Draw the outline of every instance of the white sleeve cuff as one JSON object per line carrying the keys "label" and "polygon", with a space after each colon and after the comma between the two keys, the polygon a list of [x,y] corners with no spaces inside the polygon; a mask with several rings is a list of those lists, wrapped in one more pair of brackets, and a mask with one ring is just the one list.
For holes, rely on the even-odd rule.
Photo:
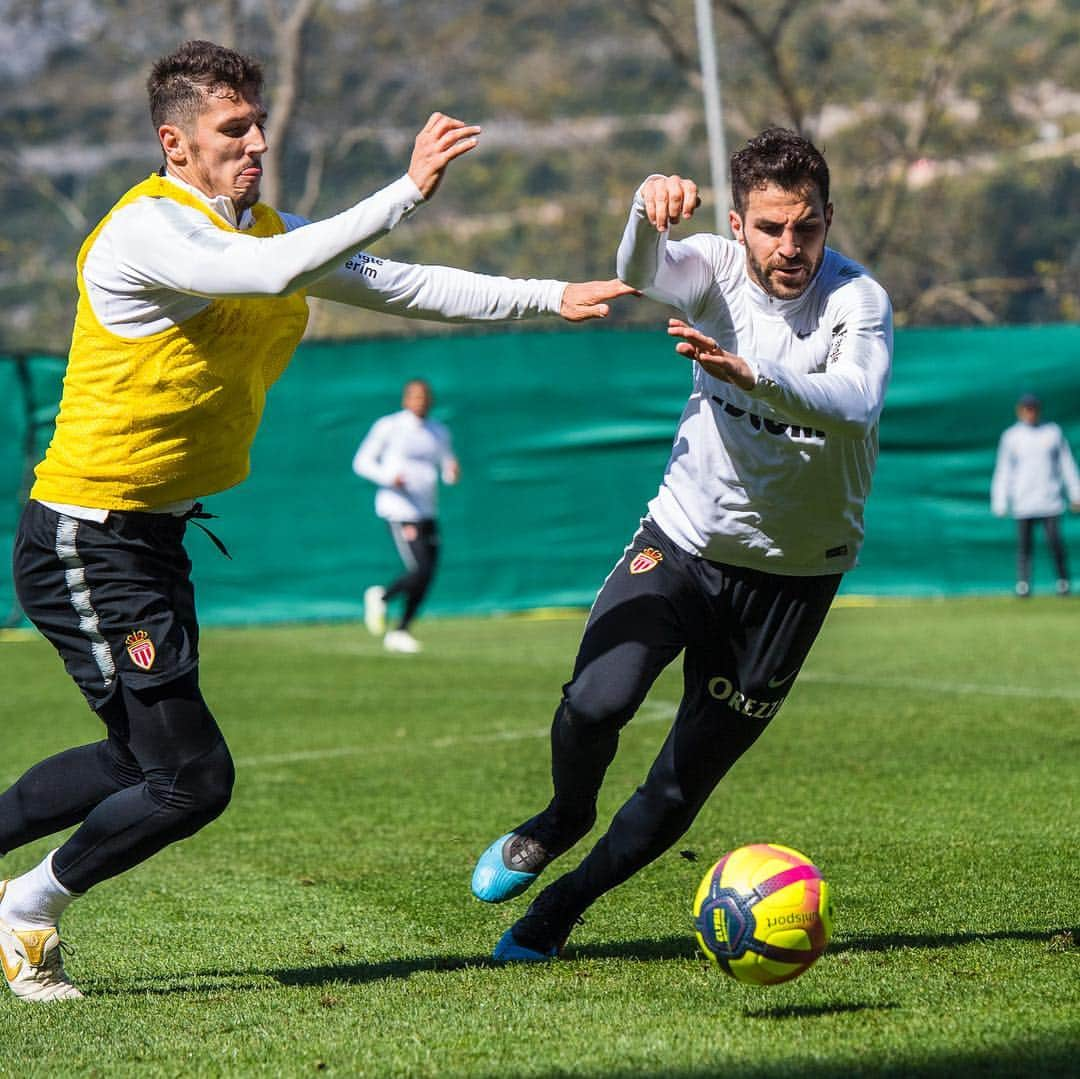
{"label": "white sleeve cuff", "polygon": [[553,281],[546,283],[543,300],[543,311],[555,315],[561,315],[563,298],[569,283],[560,281]]}
{"label": "white sleeve cuff", "polygon": [[663,178],[664,174],[660,173],[652,173],[642,181],[635,193],[634,200],[635,204],[644,205],[644,202],[642,192],[643,188],[650,180],[658,178]]}
{"label": "white sleeve cuff", "polygon": [[769,370],[772,366],[768,361],[763,361],[753,357],[743,356],[744,360],[750,368],[755,380],[754,387],[745,392],[757,399],[768,400],[770,396],[775,396],[779,387],[776,381],[770,377]]}

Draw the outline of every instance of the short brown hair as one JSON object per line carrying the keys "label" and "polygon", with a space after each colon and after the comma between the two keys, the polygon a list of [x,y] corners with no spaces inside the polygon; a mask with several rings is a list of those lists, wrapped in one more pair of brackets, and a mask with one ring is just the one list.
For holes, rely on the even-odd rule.
{"label": "short brown hair", "polygon": [[186,42],[172,53],[157,60],[154,64],[147,82],[152,122],[156,129],[167,122],[189,127],[203,109],[205,94],[217,88],[226,88],[256,99],[261,93],[264,78],[261,64],[253,58],[208,41],[194,40]]}
{"label": "short brown hair", "polygon": [[797,191],[816,186],[824,204],[828,205],[830,180],[828,167],[822,154],[809,140],[786,128],[772,127],[763,131],[731,156],[730,167],[733,205],[739,214],[744,214],[750,191],[760,189],[771,183],[786,191]]}

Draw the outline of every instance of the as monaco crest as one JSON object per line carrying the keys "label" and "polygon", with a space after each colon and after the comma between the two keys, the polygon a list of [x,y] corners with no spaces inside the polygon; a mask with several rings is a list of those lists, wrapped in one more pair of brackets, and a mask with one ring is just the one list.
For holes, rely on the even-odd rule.
{"label": "as monaco crest", "polygon": [[142,670],[150,670],[156,658],[156,652],[155,647],[146,630],[140,629],[128,635],[125,640],[126,649],[133,663]]}
{"label": "as monaco crest", "polygon": [[663,559],[663,553],[653,547],[646,547],[634,557],[629,567],[629,572],[636,575],[652,571]]}

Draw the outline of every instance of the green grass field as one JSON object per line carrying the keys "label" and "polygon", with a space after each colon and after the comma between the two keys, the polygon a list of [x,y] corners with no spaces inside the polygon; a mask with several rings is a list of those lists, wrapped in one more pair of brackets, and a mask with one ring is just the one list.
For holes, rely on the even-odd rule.
{"label": "green grass field", "polygon": [[[837,607],[783,711],[721,786],[678,848],[595,905],[558,963],[502,968],[487,959],[495,940],[528,904],[526,897],[495,908],[472,900],[468,879],[476,856],[489,840],[540,806],[549,795],[547,727],[577,644],[583,617],[425,622],[419,630],[429,649],[422,657],[388,657],[358,624],[207,631],[203,647],[203,686],[239,764],[236,794],[227,813],[203,832],[87,895],[64,916],[70,969],[86,1000],[39,1007],[0,997],[0,1073],[25,1076],[213,1075],[520,1076],[1066,1076],[1080,1068],[1080,766],[1080,602],[1037,598]],[[830,950],[803,978],[771,989],[741,986],[707,964],[696,951],[688,913],[696,883],[712,861],[733,846],[757,840],[781,841],[811,854],[833,885],[838,927]],[[0,642],[5,783],[43,755],[98,736],[96,725],[47,644],[11,635]],[[663,676],[624,738],[604,788],[600,828],[645,773],[673,713],[682,681],[676,665]],[[50,848],[41,842],[6,857],[4,875],[23,872]]]}

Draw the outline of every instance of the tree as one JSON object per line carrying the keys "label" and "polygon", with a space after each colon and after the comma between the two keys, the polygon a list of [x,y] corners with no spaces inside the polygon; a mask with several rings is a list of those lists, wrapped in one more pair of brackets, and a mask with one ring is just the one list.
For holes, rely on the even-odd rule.
{"label": "tree", "polygon": [[[210,38],[259,55],[267,69],[270,151],[265,160],[264,198],[306,216],[324,216],[382,186],[405,170],[413,134],[435,108],[485,125],[480,150],[462,160],[434,203],[381,243],[379,253],[412,261],[445,262],[494,273],[573,278],[608,276],[633,186],[652,170],[702,177],[708,167],[692,0],[632,0],[627,4],[553,0],[537,5],[501,0],[155,0],[0,0],[0,191],[7,211],[0,223],[0,339],[7,346],[64,348],[75,296],[70,266],[86,231],[127,187],[161,163],[148,120],[144,84],[150,61],[190,37]],[[1080,221],[1072,203],[1080,126],[1080,51],[1074,47],[1080,0],[958,0],[950,5],[894,0],[714,0],[730,146],[774,123],[797,127],[823,146],[834,169],[835,244],[868,264],[890,290],[901,321],[1063,318],[1080,309],[1075,270]],[[313,319],[314,332],[423,332],[423,326],[328,306]],[[620,307],[621,320],[655,321],[656,311],[643,304]],[[1001,206],[1024,207],[1002,224]]]}
{"label": "tree", "polygon": [[[898,0],[886,4],[829,0],[713,0],[730,128],[746,137],[775,122],[802,132],[826,149],[834,172],[834,188],[845,203],[834,230],[842,247],[887,278],[893,268],[922,258],[928,239],[917,209],[926,188],[972,171],[1009,170],[1030,145],[1046,143],[1047,113],[1077,77],[1076,0],[1061,5],[1049,0],[961,0],[947,5]],[[931,287],[939,291],[925,299],[899,291],[900,308],[916,313],[942,309],[940,297],[951,297],[951,310],[981,321],[996,318],[1017,284],[989,288],[991,278],[980,268],[969,291],[961,278],[972,272],[959,251],[951,251]],[[636,6],[690,86],[696,77],[696,58],[672,28],[692,24],[687,15],[651,0],[635,0]],[[1052,83],[1045,73],[1060,73]]]}

